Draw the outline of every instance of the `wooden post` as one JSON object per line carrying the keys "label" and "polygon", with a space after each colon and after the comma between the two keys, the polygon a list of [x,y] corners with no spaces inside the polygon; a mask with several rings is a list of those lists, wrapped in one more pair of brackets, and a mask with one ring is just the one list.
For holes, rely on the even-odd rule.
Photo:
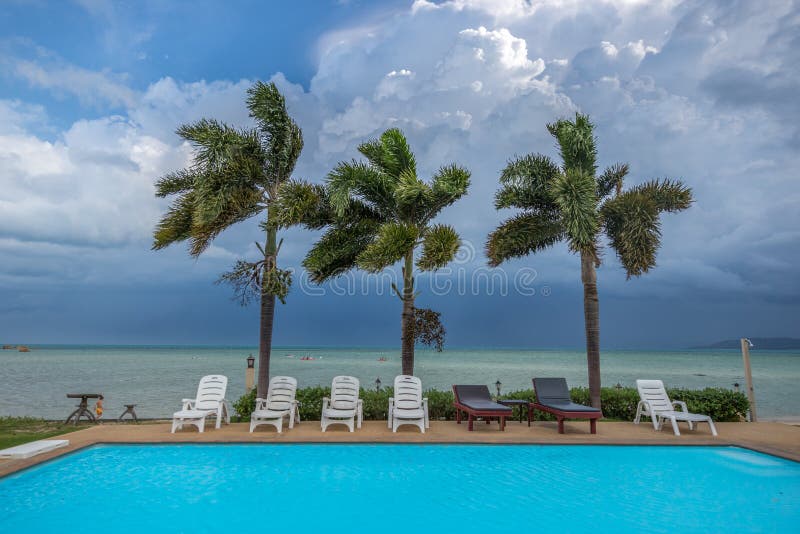
{"label": "wooden post", "polygon": [[749,347],[750,349],[750,344],[749,340],[745,338],[741,338],[741,349],[744,363],[746,386],[746,391],[750,405],[750,418],[751,422],[756,422],[757,420],[756,404],[752,379],[750,356]]}

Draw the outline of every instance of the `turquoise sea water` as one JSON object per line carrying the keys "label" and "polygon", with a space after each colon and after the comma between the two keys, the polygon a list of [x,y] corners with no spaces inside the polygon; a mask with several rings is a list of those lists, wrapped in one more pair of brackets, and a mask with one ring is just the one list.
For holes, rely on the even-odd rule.
{"label": "turquoise sea water", "polygon": [[461,445],[181,445],[97,446],[0,480],[0,532],[53,532],[116,533],[139,532],[341,532],[364,533],[455,532],[461,534],[496,532],[795,532],[800,521],[800,464],[734,447]]}
{"label": "turquoise sea water", "polygon": [[[72,410],[74,402],[65,398],[67,392],[97,391],[105,395],[105,418],[116,418],[124,409],[123,404],[138,403],[137,412],[142,418],[167,417],[180,407],[180,399],[194,396],[199,376],[218,373],[229,376],[228,398],[235,401],[244,391],[246,356],[256,348],[190,347],[34,346],[32,352],[0,351],[0,415],[24,415],[58,419],[64,417]],[[565,376],[572,386],[587,385],[585,352],[558,350],[476,350],[417,351],[415,370],[426,388],[449,389],[453,383],[484,383],[492,386],[499,378],[503,392],[530,388],[532,376]],[[735,382],[744,383],[741,354],[737,351],[688,350],[684,351],[605,351],[600,355],[603,385],[634,386],[636,378],[659,378],[669,387],[703,388],[709,386],[731,388]],[[357,375],[364,387],[374,387],[375,378],[380,377],[384,385],[391,385],[394,376],[400,372],[399,351],[386,349],[293,348],[273,350],[272,373],[297,377],[300,386],[329,385],[332,377],[341,374]],[[754,350],[751,356],[759,417],[800,416],[800,352]],[[313,360],[301,360],[305,355]]]}

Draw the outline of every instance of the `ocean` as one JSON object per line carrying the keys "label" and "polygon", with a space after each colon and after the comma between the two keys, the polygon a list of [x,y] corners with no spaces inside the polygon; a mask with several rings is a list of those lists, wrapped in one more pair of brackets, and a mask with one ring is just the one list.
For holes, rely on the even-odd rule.
{"label": "ocean", "polygon": [[[234,401],[244,393],[246,359],[249,354],[257,355],[256,347],[122,346],[34,346],[30,353],[0,350],[0,415],[31,416],[52,419],[65,418],[74,408],[75,401],[64,396],[72,392],[98,392],[104,395],[105,419],[115,419],[124,409],[124,404],[135,403],[138,415],[143,418],[164,418],[179,409],[181,398],[193,398],[199,377],[206,374],[225,374],[229,379],[227,399]],[[532,376],[565,376],[571,386],[585,386],[587,382],[585,352],[576,350],[534,350],[465,349],[443,351],[417,350],[414,373],[421,378],[425,388],[448,389],[455,383],[487,384],[494,393],[494,383],[499,380],[503,392],[530,388]],[[745,384],[741,353],[735,350],[685,350],[681,351],[604,351],[600,354],[603,386],[620,385],[634,387],[636,378],[655,378],[663,380],[667,386],[692,388],[719,387],[732,389],[734,383]],[[332,376],[344,374],[359,377],[364,388],[373,388],[378,377],[386,387],[400,371],[399,349],[291,347],[273,349],[271,373],[297,377],[300,387],[330,384]],[[800,351],[760,351],[756,348],[751,353],[758,414],[760,418],[787,418],[800,416]]]}

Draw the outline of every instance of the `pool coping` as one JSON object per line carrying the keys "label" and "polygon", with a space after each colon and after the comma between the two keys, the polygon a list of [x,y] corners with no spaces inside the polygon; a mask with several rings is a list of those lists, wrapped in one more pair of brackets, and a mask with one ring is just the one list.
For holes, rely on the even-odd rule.
{"label": "pool coping", "polygon": [[382,421],[366,421],[363,428],[353,433],[331,430],[323,434],[319,431],[319,421],[306,421],[280,435],[270,430],[250,434],[248,423],[234,423],[218,429],[210,428],[203,434],[188,430],[171,435],[169,423],[99,425],[64,435],[62,439],[70,439],[69,446],[26,459],[12,460],[0,460],[0,478],[22,471],[97,445],[230,444],[362,444],[495,445],[579,445],[634,446],[695,446],[738,447],[800,463],[800,427],[778,423],[717,423],[719,437],[714,438],[707,430],[683,431],[681,436],[674,436],[671,431],[655,432],[650,424],[635,425],[624,422],[600,422],[598,434],[590,435],[585,421],[567,424],[567,434],[556,434],[555,423],[537,422],[530,429],[524,424],[510,423],[505,432],[497,431],[497,425],[476,425],[476,431],[468,432],[465,425],[458,425],[454,422],[434,421],[426,434],[420,434],[418,430],[400,431],[394,435]]}

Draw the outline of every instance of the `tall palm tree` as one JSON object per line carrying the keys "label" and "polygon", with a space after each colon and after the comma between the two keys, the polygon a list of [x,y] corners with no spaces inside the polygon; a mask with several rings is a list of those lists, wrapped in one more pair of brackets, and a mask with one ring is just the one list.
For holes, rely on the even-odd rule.
{"label": "tall palm tree", "polygon": [[191,166],[162,176],[156,184],[156,196],[161,197],[176,196],[155,229],[153,249],[162,249],[176,242],[189,241],[189,254],[197,258],[220,233],[232,225],[258,215],[263,217],[260,226],[265,233],[264,245],[257,244],[262,256],[257,262],[238,261],[231,272],[222,276],[221,281],[231,282],[243,304],[255,299],[260,300],[260,316],[258,396],[266,395],[268,384],[271,346],[276,297],[283,302],[291,284],[291,272],[277,268],[277,256],[280,246],[277,239],[278,226],[273,222],[272,205],[276,202],[281,184],[289,180],[303,146],[302,132],[287,111],[284,98],[273,83],[266,84],[260,81],[248,90],[247,106],[256,126],[252,128],[238,129],[212,119],[204,119],[178,127],[177,134],[194,146],[194,159]]}
{"label": "tall palm tree", "polygon": [[301,224],[311,229],[324,229],[325,233],[308,253],[303,263],[313,282],[321,283],[357,267],[373,274],[402,261],[402,289],[392,286],[402,303],[401,327],[402,369],[403,374],[413,374],[415,340],[429,341],[436,338],[440,349],[443,332],[436,311],[415,309],[415,266],[422,271],[435,271],[451,261],[460,247],[460,238],[452,226],[432,222],[442,209],[454,203],[466,193],[470,182],[470,172],[454,164],[441,167],[428,182],[418,179],[415,158],[402,132],[398,129],[388,129],[377,139],[363,143],[357,149],[368,161],[342,162],[329,173],[325,186],[296,182],[287,183],[282,189],[281,200],[277,205],[276,218],[282,226]]}
{"label": "tall palm tree", "polygon": [[533,154],[511,160],[502,172],[500,179],[501,186],[495,197],[496,209],[517,208],[523,211],[507,220],[489,235],[486,250],[490,265],[496,266],[508,259],[540,252],[563,240],[567,242],[571,251],[579,254],[584,295],[584,312],[590,396],[593,407],[600,408],[599,305],[596,272],[601,263],[601,236],[605,235],[627,273],[628,278],[648,272],[656,263],[656,253],[660,245],[660,213],[686,210],[692,202],[692,190],[679,181],[667,180],[652,180],[623,191],[623,181],[628,172],[628,164],[614,164],[597,177],[596,146],[592,123],[586,115],[576,114],[575,121],[561,120],[546,126],[556,140],[562,160],[561,168],[545,155]]}

